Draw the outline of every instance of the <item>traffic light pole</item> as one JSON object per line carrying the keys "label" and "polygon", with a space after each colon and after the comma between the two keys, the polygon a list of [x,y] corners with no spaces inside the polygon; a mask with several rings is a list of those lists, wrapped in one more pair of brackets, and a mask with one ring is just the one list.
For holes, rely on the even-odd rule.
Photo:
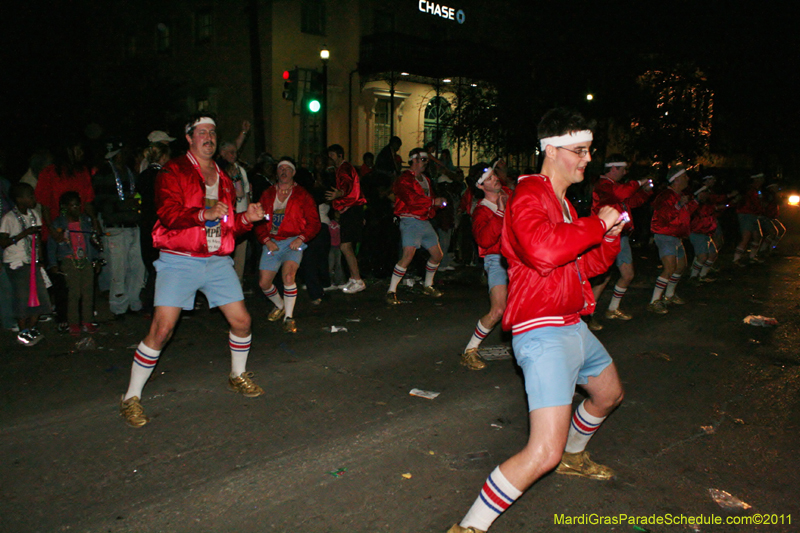
{"label": "traffic light pole", "polygon": [[328,68],[327,61],[323,59],[322,74],[322,106],[321,129],[322,149],[323,153],[327,149],[328,143],[327,135],[328,131]]}

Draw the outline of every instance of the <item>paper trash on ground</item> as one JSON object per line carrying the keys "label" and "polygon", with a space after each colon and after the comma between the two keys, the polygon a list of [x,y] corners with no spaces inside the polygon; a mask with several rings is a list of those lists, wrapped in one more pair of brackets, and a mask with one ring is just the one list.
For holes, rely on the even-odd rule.
{"label": "paper trash on ground", "polygon": [[410,391],[410,395],[424,398],[429,399],[434,399],[441,393],[437,392],[420,390],[415,388]]}

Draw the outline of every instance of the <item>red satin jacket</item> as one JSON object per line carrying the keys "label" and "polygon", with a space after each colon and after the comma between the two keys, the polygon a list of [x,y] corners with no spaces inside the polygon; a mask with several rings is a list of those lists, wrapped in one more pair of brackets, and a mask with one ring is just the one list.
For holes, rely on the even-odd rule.
{"label": "red satin jacket", "polygon": [[206,238],[205,220],[200,217],[205,208],[205,179],[193,163],[194,159],[190,152],[168,162],[157,176],[155,187],[155,202],[158,219],[154,226],[152,234],[154,247],[165,251],[197,257],[223,256],[231,254],[234,250],[236,237],[251,229],[252,225],[246,218],[244,213],[235,214],[236,197],[233,184],[229,177],[218,167],[219,181],[219,201],[228,205],[228,215],[220,221],[221,227],[221,244],[219,249],[209,253]]}
{"label": "red satin jacket", "polygon": [[509,293],[507,306],[503,319],[503,328],[517,334],[540,327],[572,325],[580,321],[580,316],[591,313],[596,306],[589,278],[606,272],[620,250],[619,237],[606,237],[606,224],[597,216],[578,218],[574,207],[565,199],[573,222],[565,222],[562,206],[555,194],[549,177],[542,175],[527,175],[520,178],[506,209],[501,243],[503,255],[508,259]]}

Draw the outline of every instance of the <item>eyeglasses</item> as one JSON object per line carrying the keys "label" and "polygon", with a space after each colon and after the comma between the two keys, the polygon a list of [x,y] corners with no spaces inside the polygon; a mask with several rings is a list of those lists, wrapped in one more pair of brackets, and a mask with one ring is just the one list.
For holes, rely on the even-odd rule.
{"label": "eyeglasses", "polygon": [[582,159],[588,155],[593,156],[597,150],[595,148],[589,149],[581,149],[575,150],[569,149],[565,147],[555,147],[558,149],[562,149],[573,153],[577,155]]}

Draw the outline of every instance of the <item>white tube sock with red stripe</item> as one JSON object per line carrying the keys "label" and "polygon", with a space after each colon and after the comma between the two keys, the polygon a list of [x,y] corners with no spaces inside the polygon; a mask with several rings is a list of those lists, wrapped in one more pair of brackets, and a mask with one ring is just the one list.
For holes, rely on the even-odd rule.
{"label": "white tube sock with red stripe", "polygon": [[608,309],[612,311],[618,310],[621,300],[627,291],[627,287],[621,287],[618,285],[614,285],[613,295],[610,303]]}
{"label": "white tube sock with red stripe", "polygon": [[143,388],[153,371],[158,361],[161,351],[150,348],[142,341],[138,346],[134,356],[129,385],[129,389],[123,399],[126,400],[134,396],[141,398]]}
{"label": "white tube sock with red stripe", "polygon": [[439,263],[433,263],[429,260],[426,264],[426,273],[424,282],[424,286],[432,286],[434,277],[439,267]]}
{"label": "white tube sock with red stripe", "polygon": [[284,297],[285,312],[285,316],[284,320],[288,319],[293,317],[293,312],[295,305],[297,294],[297,287],[295,283],[291,285],[285,285],[283,297]]}
{"label": "white tube sock with red stripe", "polygon": [[231,377],[237,377],[246,371],[246,364],[251,345],[252,337],[252,333],[246,337],[239,337],[230,332],[229,333],[229,345],[231,352]]}
{"label": "white tube sock with red stripe", "polygon": [[393,293],[397,291],[397,286],[404,276],[407,270],[398,264],[396,264],[393,270],[392,276],[390,282],[390,286],[388,291]]}
{"label": "white tube sock with red stripe", "polygon": [[276,287],[273,285],[268,288],[262,291],[267,298],[279,309],[284,309],[284,300],[280,295]]}
{"label": "white tube sock with red stripe", "polygon": [[464,528],[472,527],[482,531],[487,531],[491,525],[522,493],[505,478],[498,465],[487,479],[478,497],[459,525]]}
{"label": "white tube sock with red stripe", "polygon": [[575,411],[573,415],[568,436],[568,440],[565,448],[565,452],[570,453],[577,453],[583,451],[594,433],[605,419],[605,417],[596,417],[588,413],[585,408],[585,399]]}
{"label": "white tube sock with red stripe", "polygon": [[487,335],[491,332],[493,328],[486,328],[479,319],[475,330],[465,350],[469,350],[473,348],[478,348]]}

